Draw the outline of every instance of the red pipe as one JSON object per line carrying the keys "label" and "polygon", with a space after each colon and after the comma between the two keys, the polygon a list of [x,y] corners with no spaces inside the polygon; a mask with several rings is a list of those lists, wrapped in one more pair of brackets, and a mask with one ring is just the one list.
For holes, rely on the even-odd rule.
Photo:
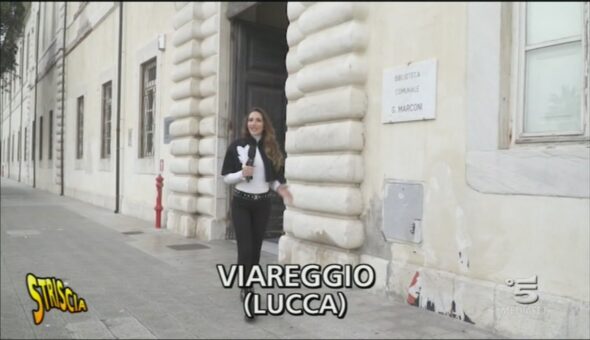
{"label": "red pipe", "polygon": [[156,178],[156,182],[157,194],[155,210],[156,210],[156,223],[155,227],[158,229],[162,228],[161,227],[161,211],[163,210],[162,203],[162,196],[163,178],[160,173]]}

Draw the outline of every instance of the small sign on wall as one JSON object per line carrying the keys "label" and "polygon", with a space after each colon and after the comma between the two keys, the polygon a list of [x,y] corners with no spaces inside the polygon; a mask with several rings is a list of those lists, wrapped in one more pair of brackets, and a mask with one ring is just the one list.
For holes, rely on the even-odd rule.
{"label": "small sign on wall", "polygon": [[437,63],[436,59],[428,60],[409,64],[405,66],[387,69],[383,73],[382,114],[382,123],[389,123],[420,120],[435,119],[436,107],[436,93]]}
{"label": "small sign on wall", "polygon": [[174,117],[165,117],[164,120],[164,130],[163,139],[164,144],[168,144],[171,142],[170,129],[170,124],[174,121]]}

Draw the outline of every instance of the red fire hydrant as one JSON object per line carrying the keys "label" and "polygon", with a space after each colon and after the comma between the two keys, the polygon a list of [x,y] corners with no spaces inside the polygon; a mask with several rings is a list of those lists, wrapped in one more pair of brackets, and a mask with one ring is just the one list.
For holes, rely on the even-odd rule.
{"label": "red fire hydrant", "polygon": [[155,208],[156,212],[156,228],[159,229],[161,228],[161,211],[163,210],[162,203],[162,197],[163,177],[159,174],[156,179],[157,196],[156,200],[156,204]]}

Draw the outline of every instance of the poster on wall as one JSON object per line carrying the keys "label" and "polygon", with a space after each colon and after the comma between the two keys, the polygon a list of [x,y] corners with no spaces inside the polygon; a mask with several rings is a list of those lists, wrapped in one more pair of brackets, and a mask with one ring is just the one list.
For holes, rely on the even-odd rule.
{"label": "poster on wall", "polygon": [[384,70],[383,75],[382,110],[382,123],[390,123],[421,120],[435,119],[436,111],[436,93],[437,59],[431,59],[423,61]]}

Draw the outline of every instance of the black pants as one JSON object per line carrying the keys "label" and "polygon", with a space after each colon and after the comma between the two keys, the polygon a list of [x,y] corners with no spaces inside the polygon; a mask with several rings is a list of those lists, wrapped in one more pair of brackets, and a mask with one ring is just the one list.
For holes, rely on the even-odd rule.
{"label": "black pants", "polygon": [[261,248],[271,209],[271,202],[270,198],[256,200],[252,200],[234,196],[231,204],[232,214],[232,218],[237,242],[238,254],[238,264],[244,266],[245,281],[247,279],[253,265],[259,264]]}

